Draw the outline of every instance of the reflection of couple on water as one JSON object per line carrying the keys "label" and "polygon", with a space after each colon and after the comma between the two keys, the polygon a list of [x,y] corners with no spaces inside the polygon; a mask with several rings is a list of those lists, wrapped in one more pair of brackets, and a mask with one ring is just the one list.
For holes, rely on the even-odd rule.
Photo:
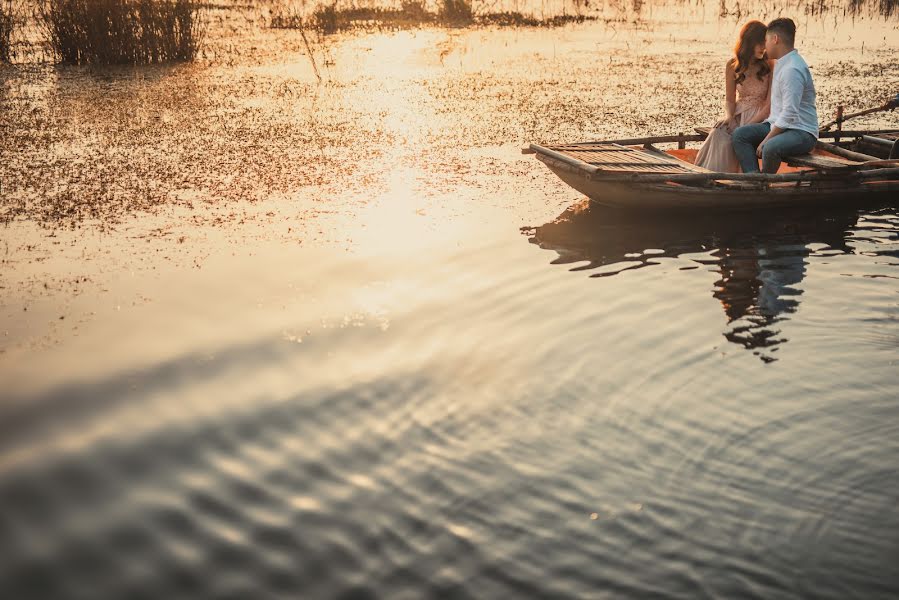
{"label": "reflection of couple on water", "polygon": [[749,21],[741,30],[734,52],[735,56],[727,61],[725,68],[726,105],[724,118],[717,122],[700,150],[696,160],[697,165],[716,172],[759,172],[759,157],[763,173],[776,173],[784,157],[808,153],[815,147],[818,134],[818,119],[815,105],[816,93],[809,67],[794,47],[796,27],[791,19],[779,18],[766,25],[758,21]]}
{"label": "reflection of couple on water", "polygon": [[848,234],[856,225],[859,213],[852,208],[808,209],[746,214],[737,219],[713,214],[669,215],[659,218],[623,213],[584,202],[570,207],[556,219],[535,229],[532,242],[559,253],[558,263],[569,264],[587,261],[588,266],[580,265],[577,270],[594,270],[592,275],[605,277],[636,269],[660,265],[657,254],[644,254],[646,248],[662,249],[664,256],[690,258],[718,273],[712,288],[712,296],[721,303],[727,319],[724,335],[729,341],[758,353],[763,360],[769,360],[774,349],[786,340],[776,324],[797,310],[802,292],[800,282],[805,278],[810,244],[819,244],[837,252],[853,252],[847,244]]}

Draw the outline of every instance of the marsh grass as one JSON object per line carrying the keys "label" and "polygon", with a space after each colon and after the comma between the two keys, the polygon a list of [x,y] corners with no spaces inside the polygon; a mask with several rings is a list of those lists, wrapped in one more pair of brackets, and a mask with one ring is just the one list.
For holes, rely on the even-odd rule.
{"label": "marsh grass", "polygon": [[198,53],[203,31],[199,16],[199,4],[192,0],[46,0],[39,5],[38,17],[51,51],[59,61],[72,64],[143,64],[173,61],[191,61]]}
{"label": "marsh grass", "polygon": [[354,6],[338,8],[336,3],[319,5],[307,17],[295,12],[285,12],[274,14],[269,26],[278,29],[307,29],[324,34],[330,34],[349,29],[364,28],[405,28],[436,22],[436,15],[427,11],[423,3],[416,0],[405,0],[399,8],[372,6]]}
{"label": "marsh grass", "polygon": [[470,0],[441,0],[438,11],[438,17],[441,22],[450,25],[462,26],[471,24],[474,20],[474,14]]}
{"label": "marsh grass", "polygon": [[0,0],[0,62],[9,62],[12,57],[12,45],[13,41],[12,34],[15,23],[15,8],[12,0]]}
{"label": "marsh grass", "polygon": [[899,0],[878,0],[877,4],[878,8],[878,11],[881,15],[886,17],[899,16]]}
{"label": "marsh grass", "polygon": [[[854,16],[878,16],[886,18],[899,16],[899,0],[801,0],[796,7],[807,15],[818,17],[831,14]],[[725,0],[721,0],[721,5],[725,15],[741,15],[739,2],[736,6],[736,10],[725,11]],[[744,7],[743,14],[747,11]]]}
{"label": "marsh grass", "polygon": [[579,10],[575,15],[559,15],[543,18],[529,16],[517,11],[487,12],[477,13],[469,0],[439,0],[435,11],[430,11],[422,0],[404,0],[399,7],[351,5],[338,7],[337,2],[317,6],[312,12],[305,16],[296,12],[275,14],[270,22],[271,28],[309,30],[325,35],[353,29],[400,29],[433,25],[450,27],[485,26],[510,27],[553,27],[575,22],[594,20],[598,17],[582,15]]}

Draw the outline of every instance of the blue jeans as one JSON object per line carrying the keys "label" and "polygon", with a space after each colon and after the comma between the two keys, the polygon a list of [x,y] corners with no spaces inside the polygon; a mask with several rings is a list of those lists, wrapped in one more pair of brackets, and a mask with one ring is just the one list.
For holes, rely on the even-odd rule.
{"label": "blue jeans", "polygon": [[[814,148],[817,140],[811,133],[794,129],[789,129],[765,142],[762,153],[762,173],[776,173],[780,166],[783,158],[794,155],[806,154]],[[759,145],[769,133],[771,127],[769,123],[758,123],[737,128],[732,135],[733,148],[744,173],[754,173],[759,172],[759,167],[756,152]]]}

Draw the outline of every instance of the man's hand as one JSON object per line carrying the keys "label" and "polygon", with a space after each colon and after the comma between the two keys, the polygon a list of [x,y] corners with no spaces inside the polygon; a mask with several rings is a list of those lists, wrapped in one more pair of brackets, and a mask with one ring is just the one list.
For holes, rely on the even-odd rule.
{"label": "man's hand", "polygon": [[764,145],[771,139],[781,134],[785,130],[780,128],[776,126],[772,126],[771,130],[769,133],[758,146],[756,154],[758,158],[762,158],[762,154]]}

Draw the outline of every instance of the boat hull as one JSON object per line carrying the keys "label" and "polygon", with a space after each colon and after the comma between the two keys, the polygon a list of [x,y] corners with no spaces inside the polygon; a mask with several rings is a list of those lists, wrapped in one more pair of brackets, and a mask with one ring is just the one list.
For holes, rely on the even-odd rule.
{"label": "boat hull", "polygon": [[625,209],[744,209],[774,206],[807,206],[845,204],[899,203],[899,180],[864,183],[859,182],[849,187],[842,185],[832,187],[800,186],[793,184],[773,185],[766,189],[747,187],[706,188],[668,183],[607,181],[539,157],[560,179],[598,204]]}

